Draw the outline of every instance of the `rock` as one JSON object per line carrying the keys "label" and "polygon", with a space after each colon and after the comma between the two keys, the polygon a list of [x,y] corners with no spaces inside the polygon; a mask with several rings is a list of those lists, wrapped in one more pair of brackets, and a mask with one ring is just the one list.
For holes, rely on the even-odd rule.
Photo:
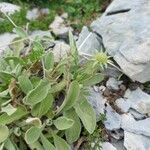
{"label": "rock", "polygon": [[111,106],[109,105],[107,105],[106,109],[105,107],[106,115],[106,119],[108,120],[104,121],[104,124],[107,130],[115,130],[120,129],[121,125],[121,116],[113,110]]}
{"label": "rock", "polygon": [[68,35],[69,30],[73,31],[71,30],[74,30],[72,28],[65,25],[65,21],[62,17],[58,16],[56,16],[54,20],[50,25],[49,27],[55,35],[62,38],[66,38]]}
{"label": "rock", "polygon": [[55,62],[58,62],[67,55],[70,51],[70,46],[64,42],[60,41],[55,41],[55,45],[53,49],[54,56],[55,60]]}
{"label": "rock", "polygon": [[149,95],[141,90],[140,88],[135,89],[137,90],[131,91],[128,89],[125,94],[124,97],[124,98],[117,99],[116,102],[115,102],[118,107],[124,112],[128,112],[130,108],[135,110],[141,114],[145,115],[146,114],[150,113],[150,95]]}
{"label": "rock", "polygon": [[[118,140],[116,141],[123,139],[124,135],[124,133],[122,129],[118,129],[120,130],[107,131],[111,137],[112,138],[115,140]],[[111,139],[111,141],[112,141],[112,140]]]}
{"label": "rock", "polygon": [[10,3],[4,2],[0,2],[0,12],[5,13],[9,15],[11,15],[15,13],[15,12],[19,12],[21,8],[18,6]]}
{"label": "rock", "polygon": [[100,117],[100,114],[104,114],[104,111],[106,99],[103,97],[101,92],[97,92],[92,88],[90,88],[89,91],[90,96],[88,98],[89,103],[92,105],[96,113],[97,119],[98,121]]}
{"label": "rock", "polygon": [[102,145],[102,149],[100,150],[117,150],[112,144],[108,142],[104,142]]}
{"label": "rock", "polygon": [[124,144],[124,141],[122,140],[118,140],[115,142],[111,142],[112,145],[118,150],[126,150],[126,149],[123,144]]}
{"label": "rock", "polygon": [[109,78],[109,79],[106,83],[107,88],[114,90],[119,90],[119,85],[123,82],[121,81],[116,80],[118,79],[113,78]]}
{"label": "rock", "polygon": [[8,33],[3,33],[5,34],[1,34],[0,37],[0,53],[1,53],[8,48],[8,45],[18,36],[16,34]]}
{"label": "rock", "polygon": [[150,138],[142,135],[138,135],[130,132],[126,132],[125,130],[124,135],[124,146],[125,146],[127,150],[150,150]]}
{"label": "rock", "polygon": [[146,136],[150,136],[150,118],[147,118],[143,120],[136,121],[131,114],[124,114],[123,116],[122,114],[121,128],[125,130],[126,131],[131,132],[137,134],[141,134]]}
{"label": "rock", "polygon": [[150,28],[149,23],[150,25],[150,1],[148,0],[136,0],[131,2],[131,0],[114,0],[103,15],[103,16],[99,18],[91,24],[91,26],[92,30],[96,32],[102,36],[104,45],[109,54],[111,55],[121,68],[125,74],[135,81],[135,80],[143,83],[146,82],[150,80],[150,52],[149,54],[150,46],[150,31],[149,33]]}
{"label": "rock", "polygon": [[48,15],[49,13],[49,9],[47,8],[40,9],[38,8],[33,8],[32,10],[28,10],[27,13],[26,18],[31,21],[31,20],[35,20],[42,16]]}
{"label": "rock", "polygon": [[120,98],[115,101],[115,102],[118,108],[120,108],[122,112],[126,113],[127,111],[128,113],[128,109],[129,110],[131,105],[126,99]]}
{"label": "rock", "polygon": [[31,34],[31,38],[33,38],[33,39],[38,36],[40,38],[47,37],[52,39],[52,36],[50,32],[48,31],[36,30],[37,31],[33,31]]}
{"label": "rock", "polygon": [[86,26],[85,25],[82,29],[81,33],[79,34],[79,38],[76,44],[77,44],[77,46],[79,53],[83,54],[82,53],[93,55],[91,54],[93,54],[97,52],[97,50],[101,50],[102,46],[101,48],[100,40],[101,41],[100,37],[99,37],[94,33],[90,32]]}
{"label": "rock", "polygon": [[133,109],[129,109],[129,113],[132,114],[133,117],[137,120],[141,120],[146,118],[146,115],[141,114],[135,110]]}

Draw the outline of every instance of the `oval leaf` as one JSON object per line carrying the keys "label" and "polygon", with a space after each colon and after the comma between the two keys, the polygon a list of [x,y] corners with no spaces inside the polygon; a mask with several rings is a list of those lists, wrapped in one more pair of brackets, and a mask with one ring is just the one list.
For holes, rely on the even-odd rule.
{"label": "oval leaf", "polygon": [[20,77],[19,75],[18,81],[22,91],[26,94],[33,89],[33,86],[27,75],[21,75]]}
{"label": "oval leaf", "polygon": [[74,110],[75,109],[70,109],[70,110],[65,112],[64,115],[68,118],[74,120],[74,123],[72,127],[66,130],[65,131],[66,138],[69,144],[70,143],[71,144],[72,143],[76,141],[77,141],[80,136],[81,130],[81,125],[80,120],[78,116]]}
{"label": "oval leaf", "polygon": [[92,86],[98,83],[99,83],[104,80],[104,75],[100,73],[99,73],[95,74],[95,75],[90,77],[90,78],[87,79],[82,81],[81,83],[85,86]]}
{"label": "oval leaf", "polygon": [[44,100],[41,100],[43,101],[39,103],[34,106],[33,107],[31,111],[32,115],[35,116],[41,117],[47,113],[49,109],[51,109],[54,99],[52,95],[52,94],[49,93]]}
{"label": "oval leaf", "polygon": [[50,83],[46,80],[41,80],[37,87],[28,93],[26,98],[24,102],[28,105],[34,105],[40,102],[44,99],[45,99],[47,95],[50,88]]}
{"label": "oval leaf", "polygon": [[57,115],[61,110],[62,112],[62,108],[64,111],[70,109],[72,106],[73,108],[73,106],[77,100],[80,93],[80,87],[78,82],[77,81],[73,81],[70,85],[69,89],[67,93],[67,97],[65,99],[63,103],[60,107],[57,112]]}
{"label": "oval leaf", "polygon": [[62,117],[64,116],[60,117],[55,120],[54,119],[54,124],[58,130],[64,130],[69,128],[73,126],[74,122],[73,120],[66,117]]}
{"label": "oval leaf", "polygon": [[45,137],[42,133],[41,135],[40,138],[41,136],[41,141],[43,145],[44,149],[45,150],[56,150],[56,148],[52,145],[54,144],[51,144],[49,140],[45,138]]}
{"label": "oval leaf", "polygon": [[28,144],[32,144],[38,140],[40,136],[41,132],[41,129],[35,126],[33,127],[32,127],[26,131],[25,136],[25,140],[27,143]]}
{"label": "oval leaf", "polygon": [[94,132],[96,125],[96,116],[95,112],[92,107],[87,101],[85,97],[82,97],[84,98],[80,100],[75,106],[75,110],[78,115],[80,118],[83,124],[87,131],[91,134]]}
{"label": "oval leaf", "polygon": [[54,56],[52,52],[49,52],[43,56],[44,69],[45,68],[47,70],[53,69],[54,63]]}
{"label": "oval leaf", "polygon": [[71,150],[71,149],[64,139],[63,139],[60,137],[56,135],[53,135],[54,139],[54,143],[56,148],[56,150]]}
{"label": "oval leaf", "polygon": [[1,143],[7,139],[9,135],[9,130],[7,126],[0,125],[0,143]]}

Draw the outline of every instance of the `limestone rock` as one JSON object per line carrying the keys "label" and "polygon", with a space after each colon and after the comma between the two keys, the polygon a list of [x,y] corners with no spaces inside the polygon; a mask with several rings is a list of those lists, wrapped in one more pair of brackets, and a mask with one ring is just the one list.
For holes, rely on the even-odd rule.
{"label": "limestone rock", "polygon": [[77,42],[77,47],[80,53],[83,54],[81,53],[91,54],[91,55],[95,53],[96,52],[98,51],[96,50],[101,50],[101,46],[100,41],[101,41],[100,37],[99,37],[94,33],[90,32],[86,26],[85,25],[82,29],[81,34],[80,32],[79,38]]}
{"label": "limestone rock", "polygon": [[102,150],[117,150],[112,144],[108,142],[104,142],[102,145]]}
{"label": "limestone rock", "polygon": [[126,132],[125,130],[124,135],[124,146],[125,146],[127,150],[150,150],[150,138],[142,135],[138,135],[130,132]]}
{"label": "limestone rock", "polygon": [[145,115],[146,114],[150,113],[150,95],[149,95],[141,90],[140,88],[135,89],[137,90],[131,91],[128,89],[125,94],[124,97],[125,98],[121,98],[117,100],[116,101],[117,106],[124,112],[128,112],[130,108],[135,110],[141,114]]}
{"label": "limestone rock", "polygon": [[44,8],[40,9],[38,8],[33,8],[32,10],[28,10],[27,13],[26,18],[29,20],[35,20],[42,16],[48,15],[49,13],[49,9],[48,8]]}
{"label": "limestone rock", "polygon": [[55,35],[61,37],[62,38],[66,38],[64,37],[68,36],[68,33],[70,29],[72,32],[73,29],[65,24],[65,22],[64,18],[60,16],[56,16],[53,22],[51,23],[49,27]]}
{"label": "limestone rock", "polygon": [[126,75],[127,75],[133,80],[135,80],[141,82],[145,82],[150,80],[150,31],[149,33],[150,28],[149,23],[150,25],[150,1],[148,0],[137,0],[133,1],[129,0],[114,0],[103,15],[103,16],[99,18],[91,24],[91,26],[92,30],[100,34],[103,38],[104,45],[109,54],[113,56],[114,59],[118,64]]}
{"label": "limestone rock", "polygon": [[123,82],[121,81],[116,80],[118,79],[113,78],[109,78],[109,79],[106,84],[107,88],[114,90],[119,90],[119,85]]}
{"label": "limestone rock", "polygon": [[131,132],[136,134],[140,134],[142,135],[149,136],[150,138],[150,118],[147,118],[142,120],[136,121],[131,114],[124,114],[123,116],[122,114],[121,128],[125,130],[126,131]]}
{"label": "limestone rock", "polygon": [[110,105],[109,105],[105,108],[106,114],[106,119],[107,119],[104,123],[104,124],[106,128],[106,129],[111,130],[115,130],[120,129],[121,125],[121,117],[117,112],[116,114],[115,109],[114,111]]}
{"label": "limestone rock", "polygon": [[7,13],[5,14],[11,15],[15,13],[16,12],[20,11],[20,7],[16,5],[10,3],[4,2],[0,2],[0,12]]}
{"label": "limestone rock", "polygon": [[0,37],[0,53],[1,53],[8,48],[8,45],[18,36],[16,34],[8,33],[3,33],[5,34],[1,34]]}
{"label": "limestone rock", "polygon": [[97,117],[98,120],[100,116],[100,114],[104,114],[105,104],[106,100],[102,95],[100,92],[97,92],[92,89],[94,88],[90,88],[89,92],[90,96],[88,98],[89,103],[92,105],[96,113]]}

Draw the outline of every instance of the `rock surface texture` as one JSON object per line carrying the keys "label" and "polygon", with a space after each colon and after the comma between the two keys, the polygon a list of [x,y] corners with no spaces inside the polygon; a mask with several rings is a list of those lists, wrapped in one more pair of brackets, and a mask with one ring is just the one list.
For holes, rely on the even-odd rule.
{"label": "rock surface texture", "polygon": [[9,3],[4,2],[0,2],[0,12],[5,13],[7,13],[9,15],[13,14],[18,11],[20,11],[20,7],[16,5]]}
{"label": "rock surface texture", "polygon": [[[105,13],[99,18],[91,24],[91,27],[92,31],[102,37],[104,46],[108,52],[114,59],[118,64],[126,75],[130,77],[132,80],[142,82],[142,83],[150,80],[150,24],[150,1],[148,0],[133,0],[135,1],[127,0],[114,0],[107,9]],[[78,43],[80,43],[81,37],[85,39],[88,36],[85,34],[84,27],[82,33],[82,35],[80,35]],[[82,49],[86,49],[86,45],[92,42],[91,38],[89,38],[85,43]],[[93,42],[90,46],[91,47],[97,47],[98,44]],[[89,31],[86,31],[87,35]]]}

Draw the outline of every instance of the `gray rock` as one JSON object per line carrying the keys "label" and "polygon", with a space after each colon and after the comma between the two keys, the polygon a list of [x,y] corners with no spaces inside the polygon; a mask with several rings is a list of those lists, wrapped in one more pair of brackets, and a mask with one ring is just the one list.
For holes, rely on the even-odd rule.
{"label": "gray rock", "polygon": [[64,18],[60,17],[61,16],[56,16],[53,22],[51,23],[49,27],[55,35],[60,37],[65,38],[67,35],[68,37],[68,33],[70,29],[71,31],[74,30],[70,27],[66,26]]}
{"label": "gray rock", "polygon": [[125,146],[127,150],[150,150],[150,138],[142,135],[138,135],[130,132],[126,132],[125,130],[124,135],[124,146]]}
{"label": "gray rock", "polygon": [[110,79],[109,77],[109,79],[106,83],[107,88],[114,90],[119,90],[119,86],[122,82],[123,81],[119,81],[116,79],[111,77]]}
{"label": "gray rock", "polygon": [[100,114],[104,114],[104,112],[106,100],[102,95],[101,92],[97,92],[92,88],[90,88],[89,91],[90,96],[88,98],[89,103],[92,105],[96,113],[96,114],[98,120],[100,118]]}
{"label": "gray rock", "polygon": [[16,34],[8,33],[3,33],[5,34],[1,34],[0,37],[0,53],[1,53],[8,48],[8,45],[18,36]]}
{"label": "gray rock", "polygon": [[118,107],[124,112],[128,112],[130,108],[135,110],[141,114],[146,115],[144,114],[150,113],[150,95],[149,95],[141,90],[140,88],[135,89],[137,90],[131,91],[128,89],[125,94],[124,97],[124,98],[117,99],[116,102],[115,102]]}
{"label": "gray rock", "polygon": [[122,139],[123,140],[118,140],[115,142],[111,142],[112,145],[118,150],[126,150],[126,148],[124,146],[124,140]]}
{"label": "gray rock", "polygon": [[131,132],[137,134],[141,134],[147,136],[149,136],[150,138],[150,118],[147,118],[143,120],[136,121],[131,114],[124,114],[123,116],[122,114],[121,128],[125,130],[126,131]]}
{"label": "gray rock", "polygon": [[102,145],[102,149],[100,150],[117,150],[112,144],[108,142],[104,142]]}
{"label": "gray rock", "polygon": [[31,34],[31,38],[35,39],[33,38],[37,37],[41,38],[44,37],[48,37],[52,39],[52,36],[50,32],[48,31],[36,30],[37,31],[33,31]]}
{"label": "gray rock", "polygon": [[146,115],[141,114],[135,110],[133,109],[129,109],[129,113],[133,115],[133,117],[137,120],[141,120],[147,117],[146,116]]}
{"label": "gray rock", "polygon": [[93,54],[97,52],[97,50],[101,50],[101,46],[100,41],[101,39],[94,33],[90,32],[86,26],[85,25],[82,29],[81,34],[80,32],[79,38],[77,42],[77,46],[80,54],[81,52],[81,54],[83,53],[92,55]]}
{"label": "gray rock", "polygon": [[53,49],[54,59],[55,57],[55,62],[59,62],[62,58],[66,57],[67,55],[70,51],[70,46],[64,42],[60,41],[55,41],[55,45]]}
{"label": "gray rock", "polygon": [[36,8],[31,9],[33,10],[28,10],[26,16],[27,19],[30,20],[35,20],[39,18],[41,16],[48,15],[49,13],[49,9],[47,8],[40,9]]}
{"label": "gray rock", "polygon": [[115,130],[120,129],[121,125],[121,116],[113,110],[111,106],[109,105],[105,108],[106,114],[106,119],[108,120],[104,121],[104,124],[107,130]]}
{"label": "gray rock", "polygon": [[15,13],[15,12],[19,12],[21,8],[18,6],[10,3],[4,2],[0,2],[0,12],[5,13],[9,15],[11,15]]}
{"label": "gray rock", "polygon": [[119,65],[125,74],[129,76],[132,80],[136,80],[140,82],[145,82],[150,80],[150,52],[149,54],[150,46],[150,31],[149,33],[150,28],[149,23],[150,25],[150,1],[148,0],[136,0],[131,2],[131,0],[114,0],[110,6],[108,8],[102,17],[97,19],[97,20],[92,23],[91,27],[94,31],[98,33],[103,37],[103,41],[105,46],[108,53],[114,57],[114,59]]}

